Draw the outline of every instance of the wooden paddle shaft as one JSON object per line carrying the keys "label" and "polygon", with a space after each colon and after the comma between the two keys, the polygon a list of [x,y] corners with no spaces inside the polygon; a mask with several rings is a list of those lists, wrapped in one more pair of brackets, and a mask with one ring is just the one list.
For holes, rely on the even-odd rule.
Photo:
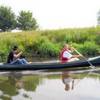
{"label": "wooden paddle shaft", "polygon": [[86,60],[90,65],[91,66],[94,68],[95,67],[90,61],[89,62],[85,56],[84,56],[74,48],[73,48],[75,52],[76,52]]}

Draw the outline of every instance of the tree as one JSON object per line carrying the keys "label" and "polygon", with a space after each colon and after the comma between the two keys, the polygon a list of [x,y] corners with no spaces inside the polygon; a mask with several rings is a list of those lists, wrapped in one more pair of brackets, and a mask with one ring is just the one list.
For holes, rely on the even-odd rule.
{"label": "tree", "polygon": [[22,30],[34,30],[38,28],[37,23],[35,18],[33,18],[32,13],[29,11],[22,11],[18,14],[20,15],[17,17],[18,24],[18,28]]}
{"label": "tree", "polygon": [[0,30],[3,31],[8,31],[14,29],[16,26],[16,22],[15,15],[11,9],[10,7],[0,6]]}

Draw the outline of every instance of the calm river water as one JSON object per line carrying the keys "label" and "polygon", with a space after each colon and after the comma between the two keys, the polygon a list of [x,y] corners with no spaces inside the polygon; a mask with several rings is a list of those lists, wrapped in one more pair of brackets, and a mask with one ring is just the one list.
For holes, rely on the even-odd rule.
{"label": "calm river water", "polygon": [[95,71],[90,69],[86,70],[74,70],[76,71],[69,70],[71,71],[63,70],[59,70],[53,71],[55,70],[49,71],[35,71],[11,72],[0,72],[0,100],[100,100],[100,69],[96,69]]}

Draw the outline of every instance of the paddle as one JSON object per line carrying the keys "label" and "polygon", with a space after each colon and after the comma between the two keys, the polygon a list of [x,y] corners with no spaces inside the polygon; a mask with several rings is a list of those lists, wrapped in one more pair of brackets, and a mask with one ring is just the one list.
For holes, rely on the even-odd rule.
{"label": "paddle", "polygon": [[74,51],[84,58],[88,63],[90,66],[88,67],[95,68],[95,66],[89,61],[88,61],[86,57],[82,55],[79,51],[72,47]]}

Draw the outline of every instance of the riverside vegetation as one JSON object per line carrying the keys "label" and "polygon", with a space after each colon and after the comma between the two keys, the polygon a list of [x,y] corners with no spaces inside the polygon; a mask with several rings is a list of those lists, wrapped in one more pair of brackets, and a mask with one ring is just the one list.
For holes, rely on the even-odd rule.
{"label": "riverside vegetation", "polygon": [[59,56],[59,53],[64,43],[68,43],[75,47],[81,53],[85,56],[95,56],[100,54],[100,27],[92,27],[90,28],[84,28],[66,29],[50,30],[46,30],[40,31],[42,30],[36,31],[25,31],[13,33],[14,32],[1,32],[0,35],[0,57],[1,57],[0,61],[6,61],[6,57],[11,48],[15,45],[18,45],[23,51],[26,56],[26,57],[34,59],[32,58],[56,58],[56,60]]}

